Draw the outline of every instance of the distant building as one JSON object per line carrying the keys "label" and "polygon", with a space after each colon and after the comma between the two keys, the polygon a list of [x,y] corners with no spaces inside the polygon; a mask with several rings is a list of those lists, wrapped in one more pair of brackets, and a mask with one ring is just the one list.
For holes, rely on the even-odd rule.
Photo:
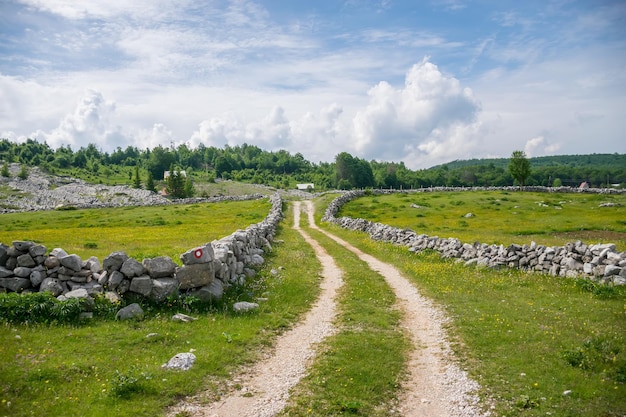
{"label": "distant building", "polygon": [[314,190],[314,184],[312,183],[304,183],[302,184],[297,184],[297,189],[299,190],[306,191],[310,191]]}
{"label": "distant building", "polygon": [[580,184],[579,189],[587,189],[589,188],[589,184],[585,181]]}
{"label": "distant building", "polygon": [[[174,171],[177,173],[181,176],[186,178],[186,171],[184,170],[180,170],[182,171]],[[164,171],[164,179],[167,179],[170,175],[170,171]]]}

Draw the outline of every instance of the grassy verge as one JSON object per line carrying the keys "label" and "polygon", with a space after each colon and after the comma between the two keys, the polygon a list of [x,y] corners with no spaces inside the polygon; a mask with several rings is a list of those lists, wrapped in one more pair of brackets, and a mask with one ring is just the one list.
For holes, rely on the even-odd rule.
{"label": "grassy verge", "polygon": [[[521,244],[535,242],[546,245],[560,245],[578,240],[588,243],[615,243],[619,250],[626,250],[626,195],[580,194],[576,193],[560,194],[497,191],[487,192],[466,192],[411,193],[367,196],[349,202],[340,211],[339,216],[359,217],[401,228],[409,228],[419,233],[443,237],[454,237],[466,242],[478,241],[490,244]],[[611,203],[615,206],[599,207],[602,203]],[[464,217],[471,212],[473,217]]]}
{"label": "grassy verge", "polygon": [[372,271],[353,254],[319,232],[308,230],[333,256],[344,273],[344,284],[338,297],[339,311],[337,322],[339,333],[324,342],[321,351],[309,374],[295,389],[289,405],[280,415],[299,416],[321,416],[354,415],[383,416],[388,414],[395,398],[409,343],[398,326],[399,312],[394,309],[395,296],[379,275]]}
{"label": "grassy verge", "polygon": [[[54,416],[80,415],[85,416],[153,416],[162,414],[165,407],[209,387],[207,399],[220,394],[224,379],[240,365],[254,360],[262,348],[271,343],[277,333],[292,325],[310,306],[318,293],[318,276],[320,268],[310,248],[292,228],[281,226],[276,237],[285,241],[276,245],[257,278],[236,296],[242,301],[262,295],[268,299],[255,314],[235,315],[226,308],[203,314],[197,314],[198,321],[183,324],[172,322],[169,317],[176,311],[152,311],[144,321],[135,322],[96,321],[77,326],[0,325],[0,356],[5,359],[0,362],[0,415],[23,416],[37,415]],[[175,354],[192,350],[197,357],[195,366],[187,372],[164,371],[160,366]],[[269,269],[285,266],[278,276],[271,275]],[[288,218],[284,224],[291,224]]]}
{"label": "grassy verge", "polygon": [[124,251],[130,256],[139,260],[148,257],[167,255],[178,263],[180,254],[194,247],[230,234],[239,228],[244,228],[265,218],[270,208],[268,199],[249,201],[231,201],[216,203],[146,207],[133,207],[60,211],[50,211],[3,214],[0,218],[0,241],[9,244],[16,240],[30,240],[43,244],[50,250],[56,247],[62,248],[68,252],[77,254],[85,259],[91,256],[97,256],[101,261],[113,251]]}
{"label": "grassy verge", "polygon": [[442,259],[434,253],[411,254],[404,248],[372,241],[362,233],[348,232],[332,225],[323,226],[365,251],[394,264],[413,280],[420,291],[442,305],[453,320],[450,330],[455,340],[454,348],[473,378],[483,386],[483,394],[495,401],[495,415],[552,416],[623,416],[626,412],[626,292],[622,287],[600,292],[586,281],[562,279],[510,270],[491,270],[468,268],[452,261]]}

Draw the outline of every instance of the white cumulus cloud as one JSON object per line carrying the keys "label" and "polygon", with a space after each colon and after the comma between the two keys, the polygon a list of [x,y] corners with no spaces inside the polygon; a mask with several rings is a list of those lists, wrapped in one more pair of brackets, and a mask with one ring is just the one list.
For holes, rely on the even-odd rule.
{"label": "white cumulus cloud", "polygon": [[539,156],[541,155],[554,153],[560,149],[560,144],[556,143],[551,145],[544,136],[538,136],[528,140],[525,145],[524,151],[528,157]]}
{"label": "white cumulus cloud", "polygon": [[357,113],[353,120],[355,148],[357,152],[368,159],[393,160],[403,160],[409,165],[415,166],[418,161],[434,164],[447,155],[460,155],[476,146],[477,134],[480,130],[480,123],[476,121],[480,110],[480,106],[471,89],[462,87],[458,79],[442,74],[436,65],[426,58],[407,71],[404,88],[396,89],[384,80],[369,90],[369,104]]}

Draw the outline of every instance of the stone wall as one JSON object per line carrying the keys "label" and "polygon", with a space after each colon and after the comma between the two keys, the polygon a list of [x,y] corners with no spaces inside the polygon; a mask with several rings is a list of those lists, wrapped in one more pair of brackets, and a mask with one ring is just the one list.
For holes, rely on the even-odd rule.
{"label": "stone wall", "polygon": [[[344,228],[368,233],[372,239],[407,246],[412,253],[428,249],[436,250],[447,258],[456,258],[468,265],[476,265],[493,268],[501,266],[545,273],[555,276],[568,277],[584,276],[617,285],[626,285],[626,252],[616,252],[614,244],[604,244],[588,245],[579,241],[561,246],[549,246],[539,245],[533,242],[529,245],[489,245],[477,242],[472,244],[462,242],[454,238],[442,238],[417,233],[409,229],[400,229],[383,224],[362,219],[355,219],[348,217],[337,218],[336,216],[342,206],[349,201],[366,195],[364,191],[351,191],[340,196],[330,203],[323,217],[323,221],[335,223]],[[533,187],[532,191],[538,191],[541,187]]]}
{"label": "stone wall", "polygon": [[204,300],[216,300],[222,297],[223,291],[229,286],[242,284],[246,277],[254,274],[254,268],[264,262],[263,256],[266,250],[271,250],[271,243],[278,224],[282,218],[282,198],[277,193],[269,197],[272,206],[268,215],[263,221],[215,241],[191,249],[180,256],[183,266],[177,266],[171,258],[163,256],[140,261],[129,257],[123,252],[113,252],[101,262],[94,257],[84,260],[57,247],[48,253],[45,246],[25,241],[15,241],[10,245],[0,244],[0,290],[19,292],[49,291],[61,300],[74,297],[89,298],[97,293],[102,293],[113,302],[129,292],[160,301],[179,291],[195,295]]}

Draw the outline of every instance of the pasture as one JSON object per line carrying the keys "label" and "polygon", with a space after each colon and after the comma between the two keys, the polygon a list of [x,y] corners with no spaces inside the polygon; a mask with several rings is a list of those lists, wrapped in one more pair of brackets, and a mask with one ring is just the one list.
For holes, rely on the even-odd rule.
{"label": "pasture", "polygon": [[[427,192],[399,193],[388,195],[370,195],[348,202],[336,216],[346,216],[378,222],[401,228],[408,228],[420,233],[444,238],[454,237],[468,243],[478,242],[490,244],[524,244],[532,241],[544,245],[559,245],[580,240],[588,244],[599,243],[615,243],[618,250],[626,250],[626,195],[614,195],[575,193],[548,193],[493,191],[461,191],[457,192]],[[607,203],[613,206],[600,206]]]}

